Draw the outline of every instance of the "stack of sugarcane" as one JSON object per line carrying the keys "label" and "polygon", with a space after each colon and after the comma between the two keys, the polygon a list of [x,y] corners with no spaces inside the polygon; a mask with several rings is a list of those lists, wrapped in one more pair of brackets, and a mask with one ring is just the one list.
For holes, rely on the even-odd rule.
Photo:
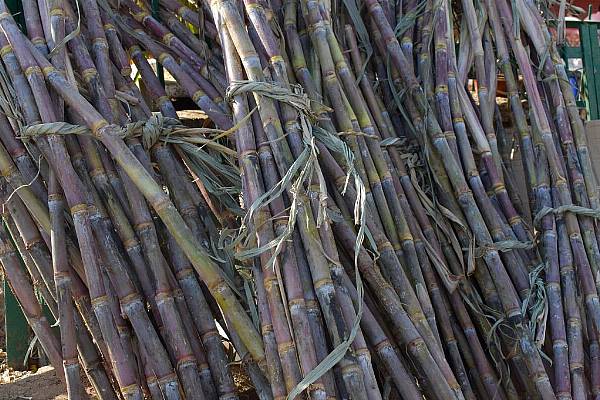
{"label": "stack of sugarcane", "polygon": [[[527,0],[285,0],[208,0],[195,3],[161,0],[158,7],[142,0],[23,0],[23,26],[17,25],[4,1],[0,0],[0,142],[1,201],[0,258],[4,273],[46,355],[66,384],[70,400],[84,398],[84,373],[100,399],[238,399],[231,363],[239,361],[261,399],[600,399],[600,239],[598,183],[593,172],[583,124],[553,32],[561,38],[568,4]],[[158,62],[208,117],[204,128],[185,128],[148,59]],[[58,322],[60,337],[54,335],[35,294],[40,294]],[[496,96],[499,73],[505,80],[509,104],[499,106]],[[525,183],[515,180],[517,169],[523,169]],[[515,150],[521,155],[522,166],[511,160]]]}

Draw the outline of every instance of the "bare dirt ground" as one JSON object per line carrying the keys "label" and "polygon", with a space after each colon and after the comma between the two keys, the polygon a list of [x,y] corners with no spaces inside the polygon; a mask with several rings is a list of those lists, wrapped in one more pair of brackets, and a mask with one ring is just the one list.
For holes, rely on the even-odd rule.
{"label": "bare dirt ground", "polygon": [[[41,368],[34,373],[29,371],[13,371],[5,368],[0,377],[0,400],[67,400],[67,396],[65,391],[65,387],[57,377],[53,368],[48,366]],[[95,399],[91,395],[90,399]]]}
{"label": "bare dirt ground", "polygon": [[[48,366],[42,367],[35,373],[28,371],[15,371],[7,368],[5,363],[0,366],[0,400],[67,400],[66,390],[64,386],[55,374],[53,367]],[[247,400],[257,400],[256,395],[247,376],[241,374],[239,370],[234,367],[233,370],[235,382],[239,392],[240,399]],[[88,390],[89,399],[93,400],[97,399],[91,386]]]}

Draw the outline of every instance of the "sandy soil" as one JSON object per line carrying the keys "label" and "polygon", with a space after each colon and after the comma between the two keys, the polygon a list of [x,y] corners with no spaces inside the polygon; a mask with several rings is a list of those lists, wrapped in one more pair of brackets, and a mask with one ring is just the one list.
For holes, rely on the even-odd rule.
{"label": "sandy soil", "polygon": [[0,378],[0,400],[67,400],[66,390],[64,386],[56,376],[52,367],[42,367],[35,373],[24,371],[26,372],[4,370]]}
{"label": "sandy soil", "polygon": [[[41,368],[35,373],[27,371],[15,371],[7,369],[5,363],[0,366],[0,400],[67,400],[66,390],[64,386],[56,376],[53,367],[47,366]],[[233,366],[234,379],[239,392],[240,399],[247,400],[256,400],[257,398],[246,375],[241,374],[237,366]],[[93,394],[93,390],[90,386],[88,389],[89,400],[95,400],[96,398]]]}

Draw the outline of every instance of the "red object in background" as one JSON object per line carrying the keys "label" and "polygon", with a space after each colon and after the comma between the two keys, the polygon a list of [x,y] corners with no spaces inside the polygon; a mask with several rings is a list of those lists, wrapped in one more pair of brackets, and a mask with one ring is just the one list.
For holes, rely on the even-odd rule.
{"label": "red object in background", "polygon": [[[584,10],[585,10],[585,20],[600,21],[600,0],[591,1],[589,0],[567,0],[567,2]],[[574,28],[567,28],[565,33],[566,41],[569,45],[574,47],[579,46],[580,42],[578,30]],[[587,12],[590,5],[592,6],[591,17],[588,17]],[[558,16],[559,6],[554,7],[554,11]],[[568,13],[567,16],[571,16]]]}
{"label": "red object in background", "polygon": [[[569,3],[573,5],[581,8],[587,11],[590,4],[592,5],[592,12],[597,14],[600,9],[600,0],[567,0],[567,3]],[[558,7],[556,7],[557,9],[558,11]]]}
{"label": "red object in background", "polygon": [[565,32],[565,36],[566,42],[569,46],[576,47],[580,45],[579,30],[575,28],[567,28]]}
{"label": "red object in background", "polygon": [[[588,19],[587,15],[588,8],[591,4],[592,8],[592,13],[591,20],[596,21],[600,21],[600,0],[593,0],[595,1],[587,0],[567,0],[567,2],[573,5],[581,8],[585,11],[586,15],[585,19]],[[556,14],[558,14],[558,5],[555,9]]]}

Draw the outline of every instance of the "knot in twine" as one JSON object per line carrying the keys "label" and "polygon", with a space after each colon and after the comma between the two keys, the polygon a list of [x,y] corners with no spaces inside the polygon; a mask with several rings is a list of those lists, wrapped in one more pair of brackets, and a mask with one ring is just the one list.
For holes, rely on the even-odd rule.
{"label": "knot in twine", "polygon": [[149,149],[153,146],[164,136],[165,141],[176,128],[181,128],[182,126],[179,120],[173,118],[165,117],[160,114],[153,114],[147,121],[139,121],[128,124],[121,130],[121,137],[126,138],[141,136],[143,147]]}

